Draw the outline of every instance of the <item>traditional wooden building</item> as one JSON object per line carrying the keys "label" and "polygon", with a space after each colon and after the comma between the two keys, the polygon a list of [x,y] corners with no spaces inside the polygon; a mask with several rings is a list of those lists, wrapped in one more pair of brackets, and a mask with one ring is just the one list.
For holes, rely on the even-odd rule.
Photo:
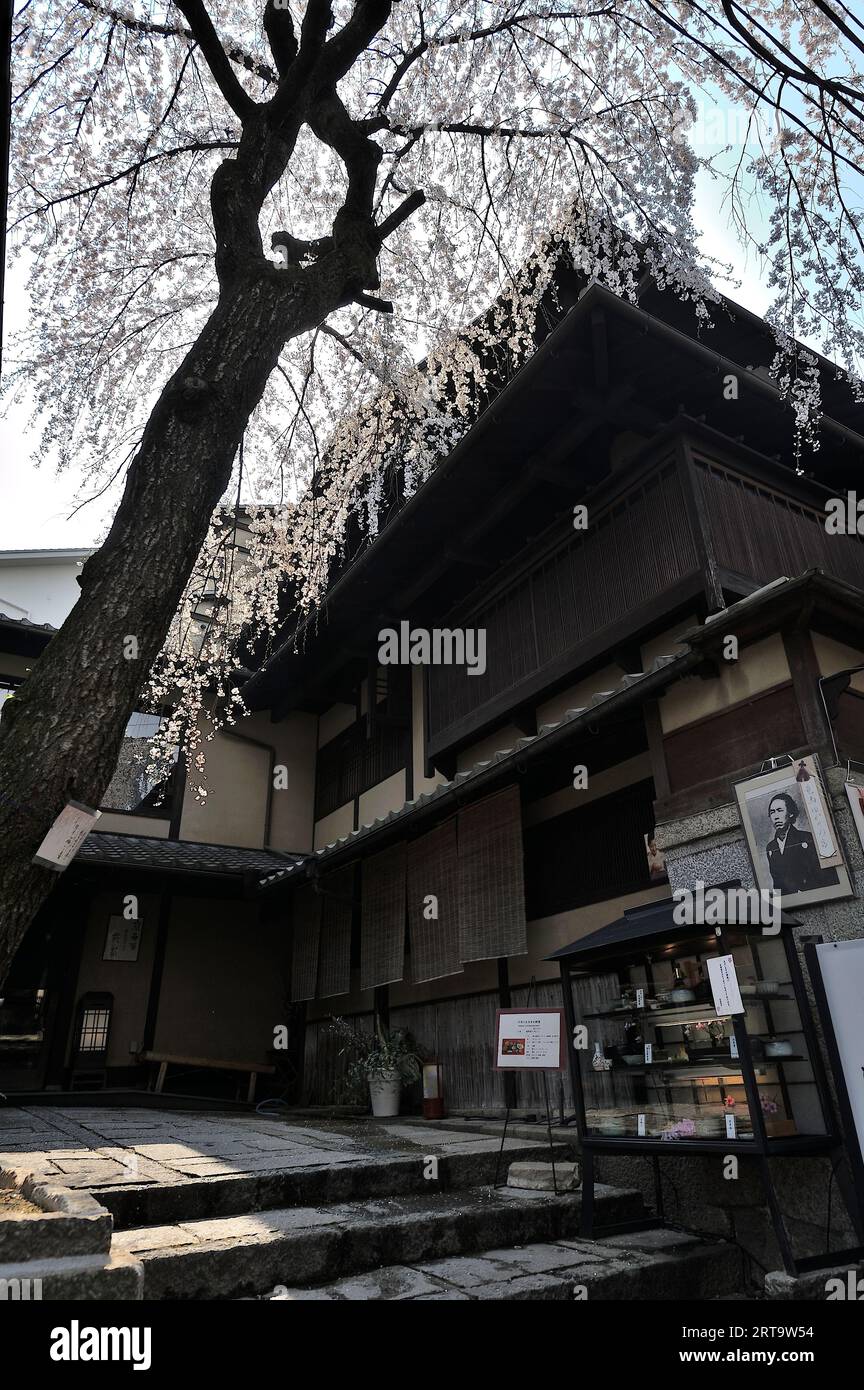
{"label": "traditional wooden building", "polygon": [[[155,806],[144,787],[114,798],[32,929],[13,971],[0,1017],[0,1088],[10,1094],[83,1085],[143,1086],[157,1062],[177,1091],[213,1091],[239,1067],[298,1103],[330,1102],[338,1063],[325,1024],[335,1014],[369,1027],[375,1013],[410,1032],[443,1063],[450,1110],[534,1108],[542,1096],[536,1077],[507,1084],[491,1067],[496,1008],[561,1000],[555,951],[692,879],[754,881],[734,807],[733,784],[777,754],[817,754],[827,769],[855,894],[800,914],[827,934],[859,935],[862,853],[836,771],[864,754],[863,538],[825,529],[827,504],[854,487],[864,444],[864,408],[828,363],[820,363],[824,408],[818,453],[797,456],[792,412],[768,372],[776,348],[763,321],[725,301],[705,331],[690,308],[647,283],[638,305],[564,275],[555,313],[543,313],[534,354],[488,401],[463,439],[408,501],[396,481],[388,513],[372,544],[356,536],[315,620],[288,620],[278,648],[243,690],[251,715],[211,746],[206,810],[197,804],[179,766],[168,798]],[[393,631],[410,657],[412,634],[442,635],[438,661],[381,662],[383,635]],[[37,648],[46,637],[9,623],[0,677],[22,678],[15,642]],[[453,662],[452,634],[483,634],[472,661]],[[104,1047],[95,1068],[82,1053],[82,1033],[96,1021]],[[274,1055],[275,1030],[289,1026],[287,1056]],[[553,1099],[572,1109],[566,1074]]]}

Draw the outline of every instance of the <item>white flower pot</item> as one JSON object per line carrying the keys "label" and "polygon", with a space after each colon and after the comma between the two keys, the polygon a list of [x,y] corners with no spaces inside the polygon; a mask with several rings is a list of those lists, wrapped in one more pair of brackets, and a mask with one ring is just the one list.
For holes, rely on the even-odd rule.
{"label": "white flower pot", "polygon": [[368,1079],[373,1116],[380,1117],[391,1117],[399,1115],[402,1082],[399,1070],[378,1073]]}

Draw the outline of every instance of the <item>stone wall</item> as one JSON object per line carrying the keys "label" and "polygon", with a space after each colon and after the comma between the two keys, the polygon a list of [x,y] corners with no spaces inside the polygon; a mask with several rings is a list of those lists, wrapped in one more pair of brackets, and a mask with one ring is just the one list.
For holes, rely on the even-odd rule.
{"label": "stone wall", "polygon": [[[663,1156],[659,1159],[664,1219],[700,1234],[722,1237],[742,1247],[751,1263],[749,1274],[754,1284],[760,1284],[765,1273],[783,1269],[783,1260],[768,1210],[758,1159],[740,1157],[737,1179],[724,1178],[723,1155]],[[830,1161],[826,1158],[789,1158],[770,1160],[778,1201],[795,1255],[822,1255],[827,1249],[842,1250],[854,1246],[856,1237],[835,1178],[832,1183]],[[652,1160],[638,1156],[602,1157],[597,1160],[597,1178],[604,1183],[640,1190],[649,1208],[656,1209]]]}

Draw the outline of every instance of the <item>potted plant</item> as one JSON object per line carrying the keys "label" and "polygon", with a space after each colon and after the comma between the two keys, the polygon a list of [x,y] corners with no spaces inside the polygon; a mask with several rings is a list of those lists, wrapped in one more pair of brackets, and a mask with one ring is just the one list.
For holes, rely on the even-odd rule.
{"label": "potted plant", "polygon": [[345,1079],[346,1087],[356,1096],[368,1092],[374,1117],[393,1117],[399,1114],[402,1084],[419,1080],[421,1073],[421,1051],[407,1030],[387,1030],[377,1016],[373,1033],[358,1032],[343,1018],[333,1018],[329,1031],[343,1043],[339,1056],[349,1057]]}

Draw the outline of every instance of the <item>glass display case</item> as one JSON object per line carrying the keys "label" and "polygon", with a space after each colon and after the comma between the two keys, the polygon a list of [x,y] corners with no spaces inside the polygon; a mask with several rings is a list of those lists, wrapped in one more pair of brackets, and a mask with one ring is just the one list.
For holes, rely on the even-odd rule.
{"label": "glass display case", "polygon": [[[693,1152],[748,1153],[761,1157],[820,1153],[835,1148],[826,1081],[814,1034],[788,916],[774,935],[757,926],[677,926],[672,899],[627,912],[623,918],[557,952],[571,1043],[570,1065],[583,1153],[583,1232],[589,1234],[592,1226],[594,1154],[605,1152]],[[707,962],[731,955],[742,1007],[740,1012],[717,1011]],[[771,1181],[767,1162],[762,1163],[766,1187]],[[773,1183],[768,1201],[774,1211]]]}

